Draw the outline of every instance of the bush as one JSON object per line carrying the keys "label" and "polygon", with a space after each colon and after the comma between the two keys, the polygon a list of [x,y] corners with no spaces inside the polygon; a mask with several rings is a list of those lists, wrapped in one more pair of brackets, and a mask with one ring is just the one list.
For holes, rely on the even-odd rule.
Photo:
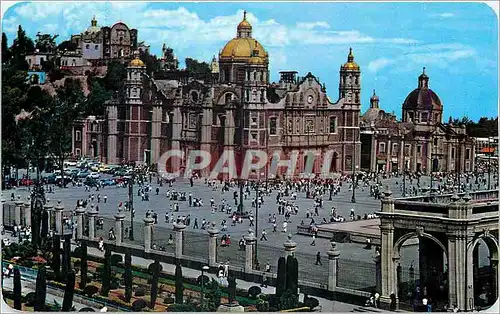
{"label": "bush", "polygon": [[81,247],[76,247],[73,252],[72,256],[75,257],[81,258],[82,251]]}
{"label": "bush", "polygon": [[268,312],[270,311],[269,302],[267,301],[259,301],[256,305],[256,307],[257,311],[262,312]]}
{"label": "bush", "polygon": [[319,306],[319,301],[315,298],[309,297],[304,300],[304,305],[310,308],[311,310],[318,306]]}
{"label": "bush", "polygon": [[175,303],[175,299],[173,297],[169,296],[170,297],[166,297],[164,300],[164,304],[171,304]]}
{"label": "bush", "polygon": [[242,299],[238,301],[239,305],[240,305],[244,307],[249,306],[250,304],[246,299]]}
{"label": "bush", "polygon": [[113,254],[112,256],[111,254],[111,265],[113,266],[117,266],[118,264],[123,262],[123,257],[121,255],[117,254]]}
{"label": "bush", "polygon": [[132,304],[132,310],[135,312],[141,312],[143,308],[145,308],[147,306],[147,302],[145,300],[141,299],[136,299]]}
{"label": "bush", "polygon": [[146,292],[145,294],[145,289],[141,287],[140,287],[135,290],[135,294],[133,294],[137,297],[140,297],[145,296]]}
{"label": "bush", "polygon": [[26,306],[33,306],[34,304],[35,299],[36,295],[35,292],[31,292],[29,293],[25,296],[25,300]]}
{"label": "bush", "polygon": [[248,294],[251,299],[256,299],[256,298],[262,291],[260,287],[256,286],[253,286],[248,289]]}
{"label": "bush", "polygon": [[119,287],[119,283],[116,281],[112,281],[110,284],[110,288],[111,290],[118,289]]}
{"label": "bush", "polygon": [[93,285],[87,285],[83,290],[84,295],[89,296],[87,297],[92,297],[96,294],[97,294],[99,290],[98,287],[97,287]]}
{"label": "bush", "polygon": [[[153,275],[154,275],[154,263],[153,263],[149,264],[149,265],[147,269],[147,273]],[[163,269],[162,270],[162,266],[163,265],[159,264],[159,272],[161,273]],[[144,269],[140,270],[143,271],[144,271]]]}
{"label": "bush", "polygon": [[197,310],[196,306],[192,304],[172,304],[167,308],[167,312],[196,312]]}

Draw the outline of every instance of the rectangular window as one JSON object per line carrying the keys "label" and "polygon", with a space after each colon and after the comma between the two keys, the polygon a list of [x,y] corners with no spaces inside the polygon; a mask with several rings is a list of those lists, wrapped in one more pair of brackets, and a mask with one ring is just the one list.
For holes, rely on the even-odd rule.
{"label": "rectangular window", "polygon": [[396,155],[398,154],[398,150],[399,146],[397,143],[393,143],[392,151],[392,155]]}
{"label": "rectangular window", "polygon": [[451,158],[454,159],[455,157],[455,148],[452,148],[451,151]]}
{"label": "rectangular window", "polygon": [[411,122],[413,122],[414,118],[414,116],[413,112],[409,112],[408,115],[408,120]]}
{"label": "rectangular window", "polygon": [[379,153],[383,153],[382,154],[386,152],[386,144],[384,143],[379,143]]}
{"label": "rectangular window", "polygon": [[277,118],[275,117],[271,117],[270,120],[269,131],[271,135],[276,135],[277,133]]}
{"label": "rectangular window", "polygon": [[305,132],[308,133],[314,133],[314,121],[315,120],[309,119],[305,121]]}
{"label": "rectangular window", "polygon": [[296,129],[296,133],[299,134],[300,132],[300,119],[296,119],[296,124],[295,122]]}
{"label": "rectangular window", "polygon": [[79,142],[80,140],[81,142],[81,131],[76,131],[75,134],[75,141]]}
{"label": "rectangular window", "polygon": [[419,145],[417,147],[417,156],[420,156],[421,154],[422,147],[423,146]]}
{"label": "rectangular window", "polygon": [[291,134],[293,133],[293,121],[294,120],[290,119],[288,121],[288,133]]}
{"label": "rectangular window", "polygon": [[337,117],[331,116],[330,119],[329,132],[332,133],[337,133]]}
{"label": "rectangular window", "polygon": [[76,156],[81,156],[81,150],[78,148],[76,148],[75,151]]}
{"label": "rectangular window", "polygon": [[466,149],[466,159],[469,160],[470,158],[470,149]]}
{"label": "rectangular window", "polygon": [[404,152],[405,156],[409,156],[410,154],[411,145],[410,144],[406,144],[405,146],[405,150]]}
{"label": "rectangular window", "polygon": [[421,112],[421,122],[427,122],[428,120],[428,114],[427,112],[423,112],[422,114]]}

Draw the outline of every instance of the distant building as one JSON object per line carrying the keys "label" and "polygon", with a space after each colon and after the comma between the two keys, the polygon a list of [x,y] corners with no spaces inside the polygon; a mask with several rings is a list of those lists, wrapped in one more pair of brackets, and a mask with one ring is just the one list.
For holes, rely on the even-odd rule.
{"label": "distant building", "polygon": [[126,24],[119,22],[110,27],[98,27],[95,17],[91,20],[91,24],[84,33],[71,36],[71,41],[77,45],[77,52],[81,53],[83,58],[90,61],[95,62],[98,60],[123,59],[128,59],[132,58],[132,52],[137,49],[137,29],[130,29]]}
{"label": "distant building", "polygon": [[498,156],[498,150],[499,140],[498,136],[494,136],[496,137],[475,137],[474,140],[476,144],[475,150],[476,154],[476,155],[493,156]]}
{"label": "distant building", "polygon": [[398,121],[394,115],[385,112],[379,108],[379,97],[374,93],[370,100],[370,107],[361,119],[362,162],[361,168],[368,171],[378,171],[397,172],[406,171],[423,173],[436,172],[462,172],[474,170],[474,156],[476,152],[473,139],[466,134],[466,129],[464,125],[442,124],[443,105],[439,97],[429,87],[429,78],[426,74],[425,69],[418,79],[418,87],[407,96],[402,106],[402,121]]}
{"label": "distant building", "polygon": [[37,71],[42,69],[42,63],[55,58],[55,54],[46,52],[40,52],[37,48],[34,53],[26,55],[25,58],[29,66],[29,69],[32,70]]}

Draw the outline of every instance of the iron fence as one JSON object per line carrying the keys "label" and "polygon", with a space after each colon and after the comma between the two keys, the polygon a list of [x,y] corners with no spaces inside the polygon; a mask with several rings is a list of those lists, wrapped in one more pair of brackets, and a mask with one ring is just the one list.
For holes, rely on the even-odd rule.
{"label": "iron fence", "polygon": [[184,231],[183,234],[183,255],[201,258],[208,260],[209,254],[209,234],[203,234],[194,232]]}
{"label": "iron fence", "polygon": [[4,227],[13,227],[15,223],[15,204],[11,204],[5,203],[3,205],[3,223]]}
{"label": "iron fence", "polygon": [[376,266],[374,262],[365,262],[358,260],[354,260],[339,258],[338,262],[338,266],[337,275],[338,273],[337,282],[338,286],[352,289],[356,290],[372,292],[372,291],[376,286]]}

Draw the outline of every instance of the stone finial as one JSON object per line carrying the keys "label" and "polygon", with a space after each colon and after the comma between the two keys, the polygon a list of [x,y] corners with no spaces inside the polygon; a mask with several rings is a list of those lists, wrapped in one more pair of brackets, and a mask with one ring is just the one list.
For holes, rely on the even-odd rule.
{"label": "stone finial", "polygon": [[337,245],[335,241],[330,241],[331,246],[331,250],[335,250]]}
{"label": "stone finial", "polygon": [[460,199],[456,191],[455,191],[451,197],[451,201],[455,203],[458,202],[459,198]]}
{"label": "stone finial", "polygon": [[216,228],[216,223],[212,221],[211,224],[211,228],[214,229]]}
{"label": "stone finial", "polygon": [[293,237],[291,233],[290,232],[287,236],[288,241],[292,241],[292,237]]}
{"label": "stone finial", "polygon": [[389,185],[387,185],[385,191],[383,192],[385,197],[385,198],[389,198],[392,194],[392,192],[389,187]]}
{"label": "stone finial", "polygon": [[466,203],[470,201],[472,199],[469,193],[469,191],[466,191],[465,195],[461,198],[466,202]]}
{"label": "stone finial", "polygon": [[46,204],[49,204],[50,202],[50,198],[46,198]]}
{"label": "stone finial", "polygon": [[253,236],[254,235],[254,231],[252,229],[248,229],[248,234],[249,236]]}
{"label": "stone finial", "polygon": [[17,195],[17,200],[20,201],[21,199],[21,195]]}

